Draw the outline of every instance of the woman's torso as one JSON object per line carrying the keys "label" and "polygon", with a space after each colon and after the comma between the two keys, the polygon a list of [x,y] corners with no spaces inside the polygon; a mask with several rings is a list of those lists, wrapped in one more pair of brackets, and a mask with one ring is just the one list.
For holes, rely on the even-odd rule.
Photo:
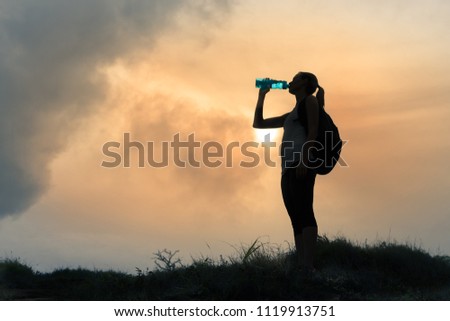
{"label": "woman's torso", "polygon": [[306,116],[305,99],[304,99],[295,106],[285,119],[283,127],[284,131],[283,135],[281,148],[282,166],[282,174],[284,174],[287,168],[294,167],[300,160],[300,155],[302,147],[306,140],[307,131],[306,130],[307,120]]}

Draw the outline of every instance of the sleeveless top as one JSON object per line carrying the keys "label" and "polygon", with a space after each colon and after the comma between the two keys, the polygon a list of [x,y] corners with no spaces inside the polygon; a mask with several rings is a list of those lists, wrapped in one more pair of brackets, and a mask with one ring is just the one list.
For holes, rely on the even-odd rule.
{"label": "sleeveless top", "polygon": [[307,120],[305,104],[306,99],[304,99],[296,105],[293,110],[289,113],[284,122],[283,127],[284,131],[282,139],[281,150],[281,155],[282,175],[286,172],[288,168],[292,168],[300,162],[300,157],[303,145],[306,141],[307,133]]}

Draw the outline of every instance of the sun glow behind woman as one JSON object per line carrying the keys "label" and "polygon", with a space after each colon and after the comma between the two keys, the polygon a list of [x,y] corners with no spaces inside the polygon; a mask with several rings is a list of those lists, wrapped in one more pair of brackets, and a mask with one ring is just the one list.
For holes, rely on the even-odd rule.
{"label": "sun glow behind woman", "polygon": [[261,142],[270,141],[272,142],[275,141],[278,135],[279,129],[275,128],[272,128],[268,129],[254,129],[255,137],[256,142],[261,143]]}

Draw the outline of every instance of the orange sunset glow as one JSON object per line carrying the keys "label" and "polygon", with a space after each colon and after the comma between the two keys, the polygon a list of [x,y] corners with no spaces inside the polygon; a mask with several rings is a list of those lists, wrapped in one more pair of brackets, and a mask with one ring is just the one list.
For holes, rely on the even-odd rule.
{"label": "orange sunset glow", "polygon": [[[298,71],[314,72],[326,94],[325,108],[332,116],[346,141],[341,155],[349,167],[338,166],[329,175],[317,177],[314,204],[320,235],[341,236],[363,243],[391,239],[418,245],[433,253],[450,254],[450,200],[447,193],[450,189],[450,66],[449,1],[420,1],[137,1],[127,6],[120,1],[6,1],[0,3],[1,88],[0,150],[0,256],[21,257],[38,270],[50,270],[62,266],[128,270],[153,265],[152,254],[160,249],[178,250],[183,261],[205,254],[214,257],[235,252],[234,245],[251,243],[257,238],[284,246],[293,242],[290,223],[281,197],[279,147],[283,129],[258,130],[251,128],[257,97],[255,77],[268,77],[290,81]],[[154,160],[161,160],[163,142],[171,142],[176,134],[184,141],[192,133],[201,146],[195,150],[195,161],[204,160],[206,142],[218,142],[225,151],[210,161],[223,161],[219,167],[176,166],[170,153],[168,166],[156,168],[146,164],[140,169],[138,148],[131,149],[129,167],[105,168],[101,162],[113,160],[101,151],[106,142],[118,142],[122,148],[126,132],[132,141],[143,143],[148,157],[148,142],[154,142]],[[285,90],[271,90],[267,95],[264,110],[266,118],[291,111],[296,99]],[[247,142],[258,143],[248,150],[259,156],[258,166],[245,167],[240,164],[253,161],[239,149]],[[269,153],[276,166],[265,165],[263,141],[267,133],[276,145]],[[236,146],[228,155],[231,166],[226,166],[227,147],[234,142]],[[189,159],[185,149],[179,158]]]}

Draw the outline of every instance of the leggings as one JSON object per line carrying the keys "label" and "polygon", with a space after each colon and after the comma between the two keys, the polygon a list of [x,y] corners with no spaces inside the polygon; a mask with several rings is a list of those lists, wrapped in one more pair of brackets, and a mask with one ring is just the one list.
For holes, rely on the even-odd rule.
{"label": "leggings", "polygon": [[289,168],[282,176],[281,182],[282,194],[284,203],[291,220],[292,225],[295,235],[301,234],[303,229],[306,227],[317,227],[317,223],[314,215],[313,206],[313,202],[314,188],[316,173],[310,170],[308,170],[305,177],[298,179],[296,177],[296,168]]}

